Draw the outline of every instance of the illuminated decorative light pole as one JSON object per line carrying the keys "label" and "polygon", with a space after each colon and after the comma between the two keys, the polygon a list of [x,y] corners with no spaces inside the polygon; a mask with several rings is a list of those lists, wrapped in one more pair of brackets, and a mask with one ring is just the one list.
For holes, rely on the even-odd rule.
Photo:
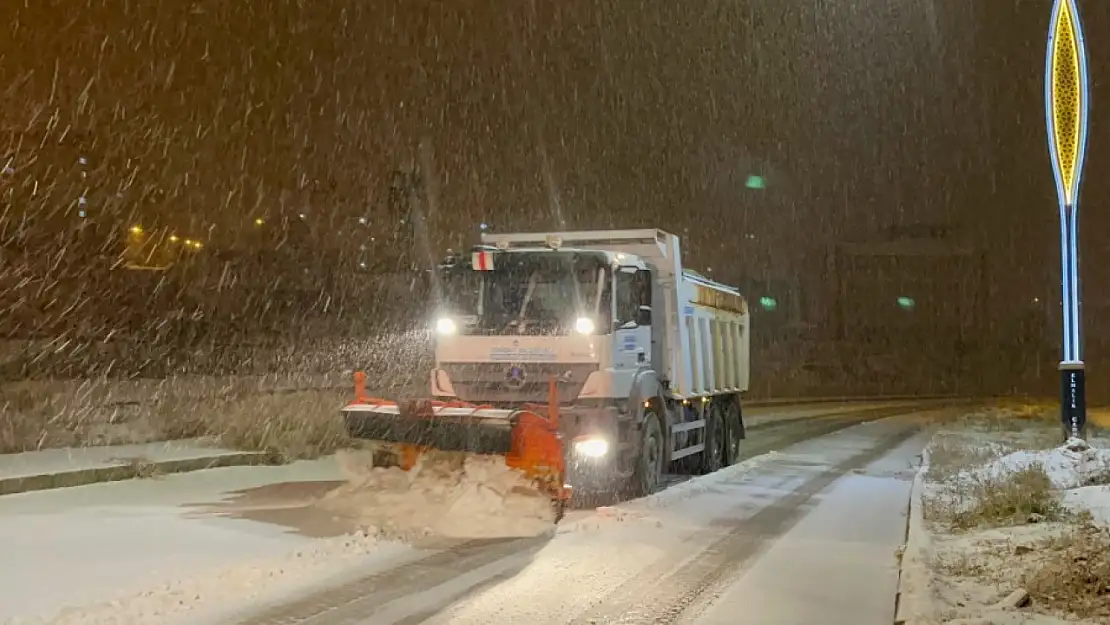
{"label": "illuminated decorative light pole", "polygon": [[1080,310],[1081,306],[1078,253],[1078,202],[1080,185],[1086,150],[1089,106],[1088,73],[1085,44],[1076,0],[1054,0],[1047,50],[1045,88],[1048,138],[1058,197],[1060,224],[1062,272],[1063,347],[1061,365],[1061,416],[1067,436],[1083,438],[1086,423],[1085,374],[1082,351]]}

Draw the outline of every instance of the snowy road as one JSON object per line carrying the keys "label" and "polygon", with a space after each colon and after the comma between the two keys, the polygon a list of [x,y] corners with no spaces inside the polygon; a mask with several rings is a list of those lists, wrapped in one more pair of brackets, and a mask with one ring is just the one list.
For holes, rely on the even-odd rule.
{"label": "snowy road", "polygon": [[[305,516],[304,501],[334,486],[341,477],[333,463],[213,470],[150,481],[134,481],[0,498],[0,531],[9,537],[0,571],[0,623],[134,624],[304,625],[526,622],[534,623],[688,623],[695,624],[890,623],[894,609],[895,551],[903,539],[910,477],[924,438],[920,426],[937,411],[849,425],[910,409],[866,410],[754,427],[744,448],[750,460],[715,474],[681,483],[651,497],[608,509],[572,512],[552,536],[510,540],[429,542],[418,549],[349,534],[331,518]],[[230,519],[219,503],[235,491],[238,502]],[[5,620],[36,615],[43,620]]]}
{"label": "snowy road", "polygon": [[888,624],[893,620],[897,576],[896,551],[903,541],[910,484],[919,453],[926,440],[919,414],[863,424],[769,454],[711,476],[683,483],[649,498],[581,517],[561,526],[554,538],[510,541],[445,551],[433,558],[320,593],[238,623],[248,625],[360,623],[370,625],[485,625],[489,623],[574,624],[655,623],[799,625],[817,622],[840,625]]}

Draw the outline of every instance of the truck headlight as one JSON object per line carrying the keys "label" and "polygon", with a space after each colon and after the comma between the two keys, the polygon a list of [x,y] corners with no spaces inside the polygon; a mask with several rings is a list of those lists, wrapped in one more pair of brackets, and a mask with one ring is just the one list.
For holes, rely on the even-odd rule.
{"label": "truck headlight", "polygon": [[593,458],[599,458],[605,456],[609,450],[609,444],[607,440],[602,438],[588,438],[586,439],[578,440],[574,442],[574,448],[575,452],[583,456]]}
{"label": "truck headlight", "polygon": [[575,322],[575,331],[584,335],[591,335],[595,330],[595,325],[592,319],[585,317],[580,317]]}
{"label": "truck headlight", "polygon": [[457,326],[453,319],[446,317],[441,317],[436,322],[436,329],[439,334],[444,335],[451,335],[455,334],[457,330]]}

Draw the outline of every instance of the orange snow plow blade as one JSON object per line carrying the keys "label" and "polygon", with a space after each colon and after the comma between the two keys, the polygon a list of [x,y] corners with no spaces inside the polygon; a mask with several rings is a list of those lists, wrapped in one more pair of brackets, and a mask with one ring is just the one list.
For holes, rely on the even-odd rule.
{"label": "orange snow plow blade", "polygon": [[396,465],[407,471],[415,465],[423,454],[434,451],[504,456],[507,466],[521,471],[535,482],[538,487],[555,500],[562,501],[570,497],[564,485],[565,468],[562,438],[560,434],[556,381],[550,381],[548,406],[526,405],[516,409],[500,409],[454,401],[417,400],[397,402],[366,396],[364,373],[355,373],[355,401],[344,408],[343,415],[349,436],[377,443],[396,460]]}

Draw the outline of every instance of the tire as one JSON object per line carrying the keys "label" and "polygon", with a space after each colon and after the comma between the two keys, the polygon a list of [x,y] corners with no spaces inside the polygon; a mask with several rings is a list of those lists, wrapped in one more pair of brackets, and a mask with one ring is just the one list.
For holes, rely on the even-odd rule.
{"label": "tire", "polygon": [[741,441],[744,436],[741,413],[738,400],[728,401],[727,406],[723,412],[726,432],[725,459],[726,466],[734,465],[741,461]]}
{"label": "tire", "polygon": [[727,430],[725,421],[719,403],[715,401],[708,404],[706,417],[705,434],[705,448],[701,455],[701,473],[708,474],[720,470],[726,464]]}
{"label": "tire", "polygon": [[649,495],[656,491],[662,479],[664,456],[664,438],[661,425],[658,417],[653,411],[649,410],[644,414],[641,426],[641,443],[640,452],[635,462],[633,475],[630,480],[629,487],[630,495],[634,497],[641,497]]}
{"label": "tire", "polygon": [[559,523],[564,518],[568,502],[565,500],[557,500],[552,503],[554,515],[554,523]]}

